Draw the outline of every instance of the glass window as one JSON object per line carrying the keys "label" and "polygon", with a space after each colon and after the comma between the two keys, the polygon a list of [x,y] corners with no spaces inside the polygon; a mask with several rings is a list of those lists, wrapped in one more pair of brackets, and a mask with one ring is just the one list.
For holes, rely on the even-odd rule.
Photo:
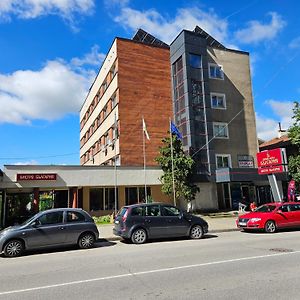
{"label": "glass window", "polygon": [[62,223],[63,221],[63,212],[61,211],[57,212],[55,212],[47,213],[43,215],[38,219],[41,225],[48,225]]}
{"label": "glass window", "polygon": [[150,206],[146,206],[145,209],[145,215],[147,216],[151,216],[156,217],[154,216],[159,216],[161,215],[160,210],[160,209],[159,205],[152,205]]}
{"label": "glass window", "polygon": [[226,104],[225,95],[223,94],[216,94],[212,93],[211,96],[211,102],[212,108],[224,109],[226,108]]}
{"label": "glass window", "polygon": [[103,200],[104,202],[104,197],[103,192],[104,194],[103,188],[92,188],[94,189],[90,189],[90,209],[91,211],[102,210],[104,209]]}
{"label": "glass window", "polygon": [[196,68],[201,68],[201,57],[200,55],[192,54],[190,52],[189,57],[189,62],[191,67]]}
{"label": "glass window", "polygon": [[[105,205],[104,209],[107,210],[113,210],[115,207],[115,188],[105,188]],[[117,196],[116,203],[118,207],[118,188],[116,192]]]}
{"label": "glass window", "polygon": [[228,138],[228,127],[227,123],[213,123],[213,133],[215,137],[220,138]]}
{"label": "glass window", "polygon": [[223,70],[222,71],[222,66],[221,66],[214,64],[209,64],[209,77],[215,79],[224,79]]}
{"label": "glass window", "polygon": [[231,166],[231,159],[230,155],[216,155],[216,160],[217,168],[230,168]]}
{"label": "glass window", "polygon": [[137,207],[133,208],[131,212],[131,216],[143,216],[144,214],[144,207],[142,206]]}
{"label": "glass window", "polygon": [[165,216],[179,216],[180,214],[180,210],[175,207],[171,206],[162,206],[162,214]]}
{"label": "glass window", "polygon": [[81,213],[77,212],[68,211],[67,214],[67,222],[83,222],[85,221],[85,217]]}
{"label": "glass window", "polygon": [[137,187],[127,187],[129,188],[125,188],[125,201],[126,205],[130,205],[133,204],[138,203],[138,192]]}

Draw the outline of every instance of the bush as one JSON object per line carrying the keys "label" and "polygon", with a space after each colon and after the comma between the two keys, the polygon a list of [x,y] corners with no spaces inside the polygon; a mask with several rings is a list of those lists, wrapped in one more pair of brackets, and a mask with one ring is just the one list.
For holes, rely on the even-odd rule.
{"label": "bush", "polygon": [[98,217],[93,216],[93,218],[96,224],[107,224],[111,223],[111,217],[110,215],[107,215]]}

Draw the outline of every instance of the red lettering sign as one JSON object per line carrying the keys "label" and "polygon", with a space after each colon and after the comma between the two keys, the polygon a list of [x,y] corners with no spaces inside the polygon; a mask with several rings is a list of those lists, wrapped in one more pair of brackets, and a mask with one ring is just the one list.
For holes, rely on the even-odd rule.
{"label": "red lettering sign", "polygon": [[57,174],[17,174],[17,181],[47,181],[56,180],[57,178]]}
{"label": "red lettering sign", "polygon": [[274,166],[285,164],[284,163],[281,149],[279,148],[276,149],[264,151],[257,153],[257,159],[258,167],[260,168]]}

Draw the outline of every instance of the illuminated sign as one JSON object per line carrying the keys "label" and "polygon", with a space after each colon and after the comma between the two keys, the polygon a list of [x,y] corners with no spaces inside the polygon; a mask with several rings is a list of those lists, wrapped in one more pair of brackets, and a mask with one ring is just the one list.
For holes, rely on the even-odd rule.
{"label": "illuminated sign", "polygon": [[52,181],[57,179],[57,174],[53,174],[53,173],[51,174],[17,174],[17,181]]}

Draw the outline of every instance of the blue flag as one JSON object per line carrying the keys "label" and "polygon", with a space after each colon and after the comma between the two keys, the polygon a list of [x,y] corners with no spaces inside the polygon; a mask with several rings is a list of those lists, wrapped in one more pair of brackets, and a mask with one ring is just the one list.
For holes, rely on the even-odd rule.
{"label": "blue flag", "polygon": [[170,125],[170,129],[171,133],[176,135],[178,138],[182,140],[183,136],[182,138],[182,135],[174,123],[171,121]]}

